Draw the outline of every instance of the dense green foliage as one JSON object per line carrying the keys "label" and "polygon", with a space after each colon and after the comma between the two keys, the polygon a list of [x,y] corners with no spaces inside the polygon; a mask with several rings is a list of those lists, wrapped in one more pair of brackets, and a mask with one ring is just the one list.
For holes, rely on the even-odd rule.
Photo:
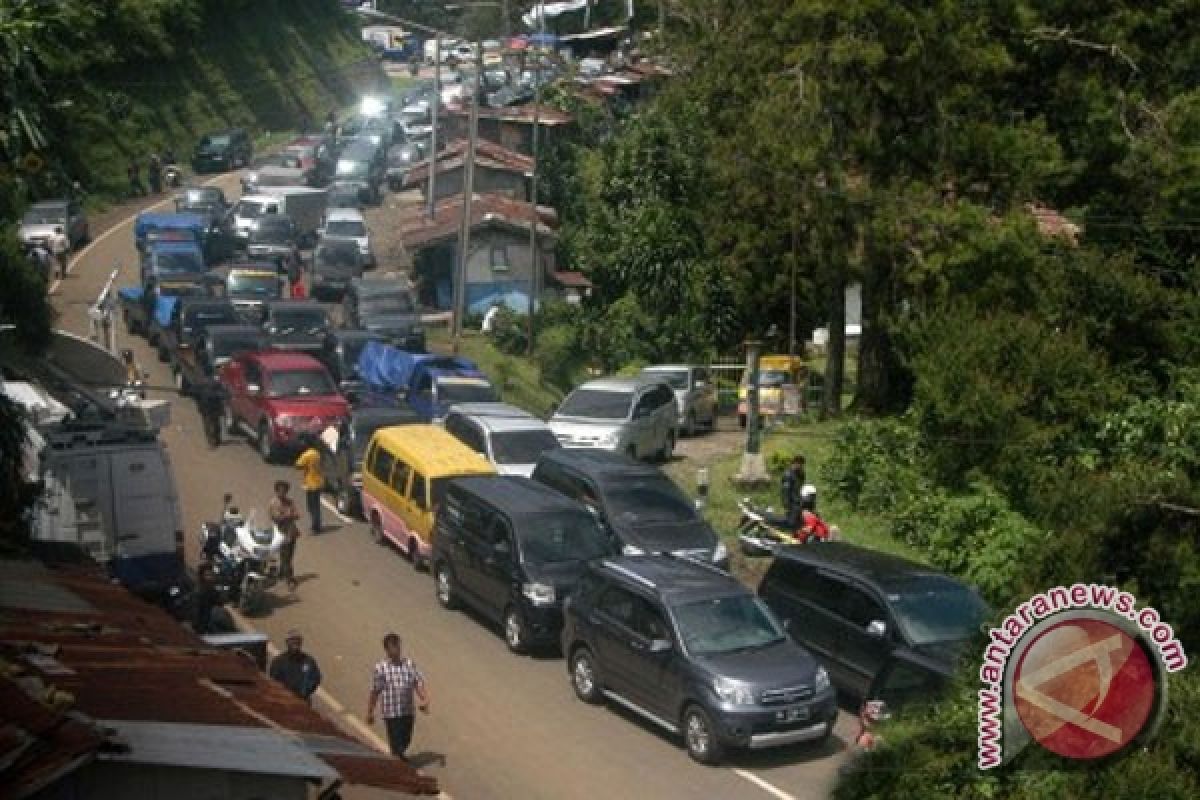
{"label": "dense green foliage", "polygon": [[0,216],[8,217],[32,196],[62,193],[76,180],[91,194],[118,194],[124,187],[125,167],[132,157],[144,164],[151,154],[169,146],[185,159],[200,132],[239,124],[256,131],[293,129],[351,101],[355,84],[372,83],[379,77],[378,67],[360,41],[355,22],[332,0],[122,0],[114,2],[12,0],[0,5],[0,113],[3,117],[0,152]]}

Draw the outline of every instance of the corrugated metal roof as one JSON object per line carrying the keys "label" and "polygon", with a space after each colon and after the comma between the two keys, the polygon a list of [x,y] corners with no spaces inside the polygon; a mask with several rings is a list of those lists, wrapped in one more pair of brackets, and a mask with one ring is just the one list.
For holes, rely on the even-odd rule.
{"label": "corrugated metal roof", "polygon": [[127,746],[100,753],[99,759],[116,762],[207,769],[329,780],[337,777],[336,771],[316,757],[298,741],[269,728],[257,729],[239,726],[187,724],[103,719],[98,723],[112,730],[118,742]]}
{"label": "corrugated metal roof", "polygon": [[104,743],[104,738],[94,726],[51,709],[35,700],[17,684],[6,677],[0,677],[0,797],[4,800],[29,796],[87,763]]}
{"label": "corrugated metal roof", "polygon": [[0,561],[0,609],[15,609],[54,612],[95,612],[95,608],[77,594],[46,579],[48,575],[47,569],[37,562],[23,561]]}
{"label": "corrugated metal roof", "polygon": [[[472,229],[492,224],[529,230],[531,225],[537,225],[538,232],[544,236],[555,236],[553,225],[557,223],[557,215],[553,210],[517,200],[504,195],[488,193],[474,195],[471,209]],[[417,206],[405,210],[397,221],[403,245],[411,251],[458,236],[463,216],[463,195],[457,195],[437,202],[433,218],[427,215],[424,208]]]}
{"label": "corrugated metal roof", "polygon": [[[486,139],[477,139],[475,163],[479,166],[527,175],[531,174],[535,165],[535,159]],[[450,142],[438,157],[438,173],[462,167],[466,161],[467,139],[457,139]],[[405,172],[404,182],[406,186],[416,186],[428,180],[429,162],[424,161]]]}
{"label": "corrugated metal roof", "polygon": [[[523,124],[532,124],[535,115],[534,104],[524,104],[516,106],[507,106],[499,108],[481,107],[478,112],[479,119],[492,119]],[[540,126],[557,126],[569,124],[574,120],[573,115],[542,103],[536,114]],[[464,107],[450,107],[447,113],[457,116],[464,116],[468,113],[468,109]]]}

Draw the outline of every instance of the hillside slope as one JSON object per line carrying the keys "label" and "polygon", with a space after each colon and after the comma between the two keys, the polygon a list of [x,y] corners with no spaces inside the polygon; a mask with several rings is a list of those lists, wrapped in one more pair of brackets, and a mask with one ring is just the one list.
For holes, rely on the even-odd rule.
{"label": "hillside slope", "polygon": [[347,105],[359,90],[386,84],[378,63],[360,40],[356,18],[342,10],[336,0],[137,0],[80,13],[80,25],[59,39],[74,38],[75,59],[50,64],[50,80],[62,87],[56,98],[68,101],[69,107],[54,114],[58,123],[50,142],[42,190],[68,179],[79,179],[92,195],[117,195],[125,189],[125,167],[132,156],[144,164],[149,155],[169,145],[184,160],[201,132],[227,126],[243,126],[257,133],[300,128],[308,121],[318,125],[327,111]]}

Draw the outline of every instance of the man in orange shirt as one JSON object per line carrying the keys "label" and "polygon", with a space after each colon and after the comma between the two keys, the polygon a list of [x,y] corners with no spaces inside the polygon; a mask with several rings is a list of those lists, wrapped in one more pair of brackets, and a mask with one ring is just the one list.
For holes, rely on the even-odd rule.
{"label": "man in orange shirt", "polygon": [[303,451],[294,464],[302,473],[302,485],[305,492],[307,509],[310,515],[312,524],[312,533],[317,534],[321,532],[321,496],[325,483],[321,468],[321,457],[316,445],[315,437],[306,434],[302,439]]}

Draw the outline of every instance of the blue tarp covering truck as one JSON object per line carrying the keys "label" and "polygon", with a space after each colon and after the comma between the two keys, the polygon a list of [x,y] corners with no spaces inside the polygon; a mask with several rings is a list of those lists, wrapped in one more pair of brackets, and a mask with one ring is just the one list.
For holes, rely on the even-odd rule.
{"label": "blue tarp covering truck", "polygon": [[436,422],[444,418],[450,406],[458,403],[479,402],[493,402],[499,399],[494,387],[474,362],[464,358],[431,354],[414,354],[373,340],[367,343],[359,357],[358,371],[366,389],[359,402],[368,405],[394,405],[405,403],[415,410],[423,419]]}

